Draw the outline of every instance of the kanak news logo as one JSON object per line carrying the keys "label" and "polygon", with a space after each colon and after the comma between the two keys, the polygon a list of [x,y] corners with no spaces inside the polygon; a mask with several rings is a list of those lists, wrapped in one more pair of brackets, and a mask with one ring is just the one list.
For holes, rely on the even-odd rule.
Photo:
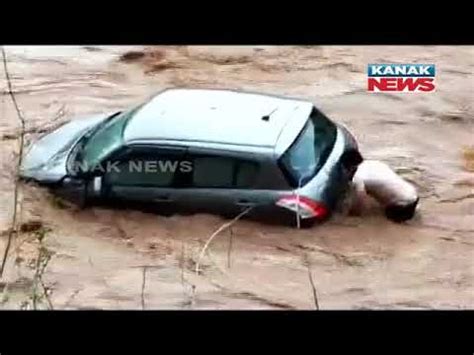
{"label": "kanak news logo", "polygon": [[435,77],[435,64],[368,64],[368,92],[433,92],[435,89],[435,85],[434,81]]}

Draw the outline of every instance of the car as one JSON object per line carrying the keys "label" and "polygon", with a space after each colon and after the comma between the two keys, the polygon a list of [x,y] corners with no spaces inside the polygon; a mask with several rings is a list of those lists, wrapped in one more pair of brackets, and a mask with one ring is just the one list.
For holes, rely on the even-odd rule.
{"label": "car", "polygon": [[20,168],[21,178],[49,186],[61,195],[73,200],[83,206],[101,201],[135,202],[195,210],[205,210],[206,206],[225,213],[232,213],[246,209],[258,211],[277,219],[285,215],[299,225],[308,226],[328,218],[347,189],[361,158],[355,137],[342,125],[333,122],[309,100],[233,90],[173,88],[162,91],[139,105],[128,110],[74,119],[41,138],[30,146]]}

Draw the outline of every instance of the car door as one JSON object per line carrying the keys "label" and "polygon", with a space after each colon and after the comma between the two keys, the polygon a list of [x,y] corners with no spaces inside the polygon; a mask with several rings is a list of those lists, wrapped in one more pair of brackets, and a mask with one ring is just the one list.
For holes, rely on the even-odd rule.
{"label": "car door", "polygon": [[184,168],[182,162],[186,148],[176,147],[136,146],[130,146],[125,154],[112,158],[105,164],[106,170],[102,178],[103,191],[103,195],[108,198],[123,200],[129,200],[141,202],[151,202],[163,205],[168,205],[176,201],[176,189],[179,185],[179,171]]}
{"label": "car door", "polygon": [[251,207],[258,203],[257,195],[253,191],[259,177],[260,163],[256,160],[249,159],[235,154],[216,151],[211,151],[204,149],[190,148],[185,159],[192,166],[192,170],[182,175],[181,185],[177,192],[177,200],[180,204],[199,211],[219,212],[226,213],[237,212],[243,208]]}

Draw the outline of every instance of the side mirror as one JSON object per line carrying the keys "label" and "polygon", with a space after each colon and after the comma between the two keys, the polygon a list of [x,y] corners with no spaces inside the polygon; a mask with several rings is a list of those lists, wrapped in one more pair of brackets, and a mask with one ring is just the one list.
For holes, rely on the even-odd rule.
{"label": "side mirror", "polygon": [[87,205],[87,180],[81,178],[71,177],[66,177],[63,181],[61,186],[54,191],[62,198],[82,208]]}
{"label": "side mirror", "polygon": [[103,179],[103,175],[99,176],[95,176],[89,181],[88,182],[87,191],[87,195],[94,199],[99,198],[102,194]]}

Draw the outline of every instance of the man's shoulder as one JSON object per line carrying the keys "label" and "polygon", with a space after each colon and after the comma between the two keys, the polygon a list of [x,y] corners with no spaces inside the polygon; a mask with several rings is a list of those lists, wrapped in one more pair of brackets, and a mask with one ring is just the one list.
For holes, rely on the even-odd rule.
{"label": "man's shoulder", "polygon": [[370,176],[372,177],[376,176],[383,177],[387,177],[393,174],[393,170],[389,166],[389,165],[381,161],[373,160],[365,160],[358,166],[357,173],[362,177],[366,177]]}
{"label": "man's shoulder", "polygon": [[378,160],[364,160],[359,166],[359,168],[364,169],[374,168],[377,169],[387,169],[391,170],[388,164]]}

